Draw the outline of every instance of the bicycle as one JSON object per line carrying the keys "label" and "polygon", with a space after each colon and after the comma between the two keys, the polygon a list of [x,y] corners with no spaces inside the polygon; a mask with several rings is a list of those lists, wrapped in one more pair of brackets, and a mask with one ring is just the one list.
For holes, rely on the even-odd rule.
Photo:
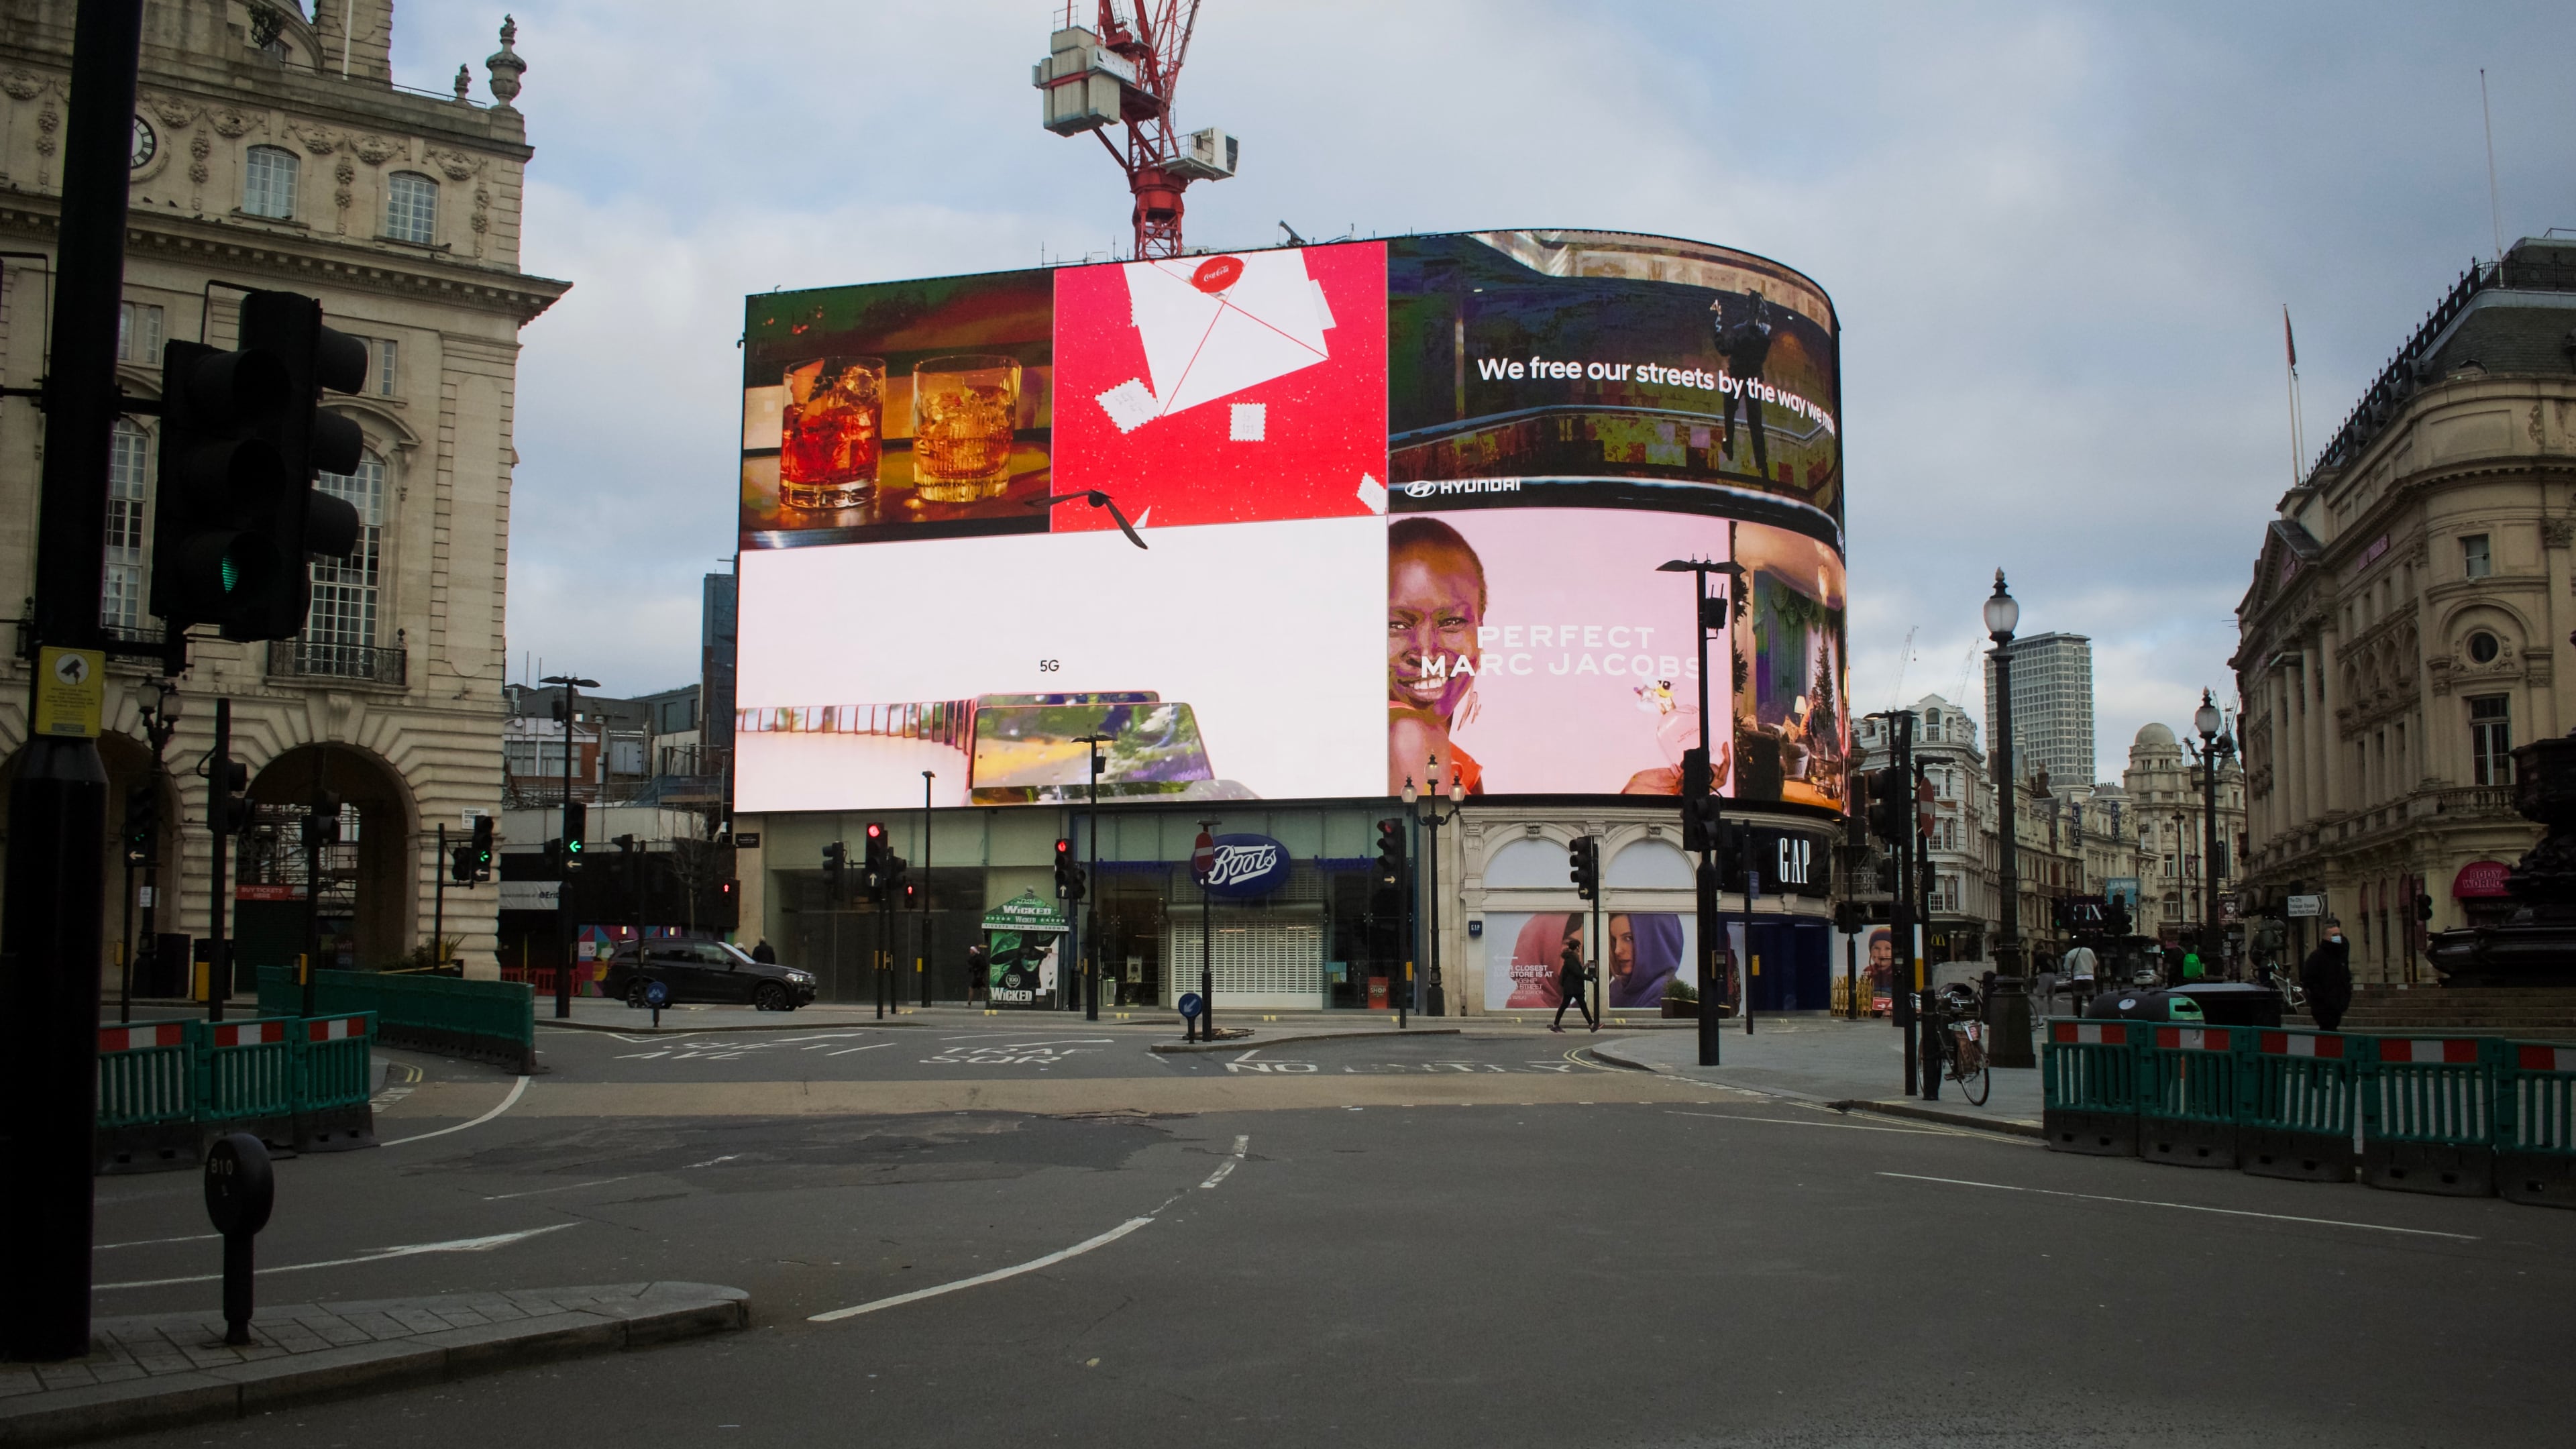
{"label": "bicycle", "polygon": [[1971,1105],[1984,1106],[1991,1091],[1982,1009],[1973,990],[1961,984],[1945,989],[1941,999],[1943,1010],[1942,1034],[1945,1078],[1959,1085],[1961,1094]]}

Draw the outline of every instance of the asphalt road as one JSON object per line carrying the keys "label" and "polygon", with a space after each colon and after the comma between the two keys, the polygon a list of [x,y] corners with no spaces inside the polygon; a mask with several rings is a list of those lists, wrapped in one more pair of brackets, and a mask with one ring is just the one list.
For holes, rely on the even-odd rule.
{"label": "asphalt road", "polygon": [[[943,1443],[1828,1444],[2438,1444],[2550,1437],[2576,1306],[2576,1214],[2062,1156],[2014,1139],[1912,1126],[1596,1065],[1556,1036],[1365,1039],[1176,1058],[1148,1055],[1138,1034],[1082,1031],[865,1032],[682,1057],[680,1041],[544,1038],[549,1068],[497,1117],[514,1079],[430,1058],[379,1115],[386,1148],[283,1162],[262,1293],[304,1301],[663,1277],[748,1288],[758,1326],[745,1334],[169,1433],[149,1442],[404,1445]],[[102,1180],[103,1283],[151,1283],[216,1267],[205,1229],[192,1175]],[[209,1282],[101,1288],[102,1313],[203,1306]],[[1055,1110],[868,1108],[974,1091],[1035,1094]],[[1074,1250],[1030,1271],[891,1303]]]}

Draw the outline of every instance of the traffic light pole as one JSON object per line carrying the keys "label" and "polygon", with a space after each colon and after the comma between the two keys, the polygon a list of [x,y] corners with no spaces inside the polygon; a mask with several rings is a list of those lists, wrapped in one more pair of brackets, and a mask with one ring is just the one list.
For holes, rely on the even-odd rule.
{"label": "traffic light pole", "polygon": [[[1914,874],[1912,803],[1908,799],[1903,823],[1883,839],[1896,856],[1897,876],[1890,912],[1892,946],[1891,1017],[1902,1041],[1904,1093],[1912,1096],[1928,1064],[1919,1061],[1915,1027],[1921,975],[1915,950],[1912,882]],[[1901,708],[1890,717],[1893,766],[1906,791],[1911,792],[1914,714]]]}
{"label": "traffic light pole", "polygon": [[230,749],[231,711],[229,697],[217,698],[213,743],[208,759],[208,823],[211,837],[209,918],[208,1021],[221,1023],[230,989],[229,953],[226,938],[228,908],[227,857],[230,835]]}
{"label": "traffic light pole", "polygon": [[[90,1352],[93,1133],[107,789],[93,715],[85,732],[31,735],[9,792],[10,830],[0,942],[0,988],[13,1001],[13,1043],[0,1084],[12,1106],[7,1144],[13,1184],[0,1198],[17,1287],[0,1325],[0,1344],[11,1357],[61,1360]],[[143,0],[90,0],[78,7],[67,112],[37,536],[36,585],[26,652],[39,661],[46,646],[94,650],[99,642],[107,470],[118,395],[114,370]],[[41,668],[33,674],[30,719],[49,684]]]}
{"label": "traffic light pole", "polygon": [[1591,912],[1592,917],[1590,937],[1593,943],[1593,964],[1591,988],[1593,1022],[1597,1024],[1603,1019],[1604,996],[1603,965],[1605,943],[1602,933],[1602,886],[1599,870],[1598,837],[1586,837],[1592,869]]}
{"label": "traffic light pole", "polygon": [[[434,897],[432,952],[434,960],[441,955],[443,939],[443,898],[452,869],[446,841],[445,829],[443,821],[437,825],[437,846]],[[312,1013],[309,999],[305,1011],[309,1017]],[[638,966],[642,964],[639,935]],[[307,996],[311,990],[308,975]],[[435,963],[443,966],[443,960]]]}

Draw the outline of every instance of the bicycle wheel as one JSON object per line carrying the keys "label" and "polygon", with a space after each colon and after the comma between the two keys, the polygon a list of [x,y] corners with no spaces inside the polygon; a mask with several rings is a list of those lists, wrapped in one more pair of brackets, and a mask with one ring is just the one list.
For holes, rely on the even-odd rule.
{"label": "bicycle wheel", "polygon": [[1959,1079],[1963,1095],[1971,1105],[1984,1106],[1990,1094],[1990,1080],[1981,1045],[1971,1049],[1975,1053],[1973,1062],[1963,1063]]}

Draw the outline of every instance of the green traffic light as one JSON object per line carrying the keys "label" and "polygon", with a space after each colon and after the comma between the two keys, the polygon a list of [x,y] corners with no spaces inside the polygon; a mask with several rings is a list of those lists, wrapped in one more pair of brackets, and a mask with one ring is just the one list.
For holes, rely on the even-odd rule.
{"label": "green traffic light", "polygon": [[220,575],[222,592],[227,595],[235,593],[240,581],[240,567],[237,558],[228,550],[223,556],[220,563]]}
{"label": "green traffic light", "polygon": [[570,853],[578,854],[584,850],[584,842],[578,839],[568,841],[568,849]]}

